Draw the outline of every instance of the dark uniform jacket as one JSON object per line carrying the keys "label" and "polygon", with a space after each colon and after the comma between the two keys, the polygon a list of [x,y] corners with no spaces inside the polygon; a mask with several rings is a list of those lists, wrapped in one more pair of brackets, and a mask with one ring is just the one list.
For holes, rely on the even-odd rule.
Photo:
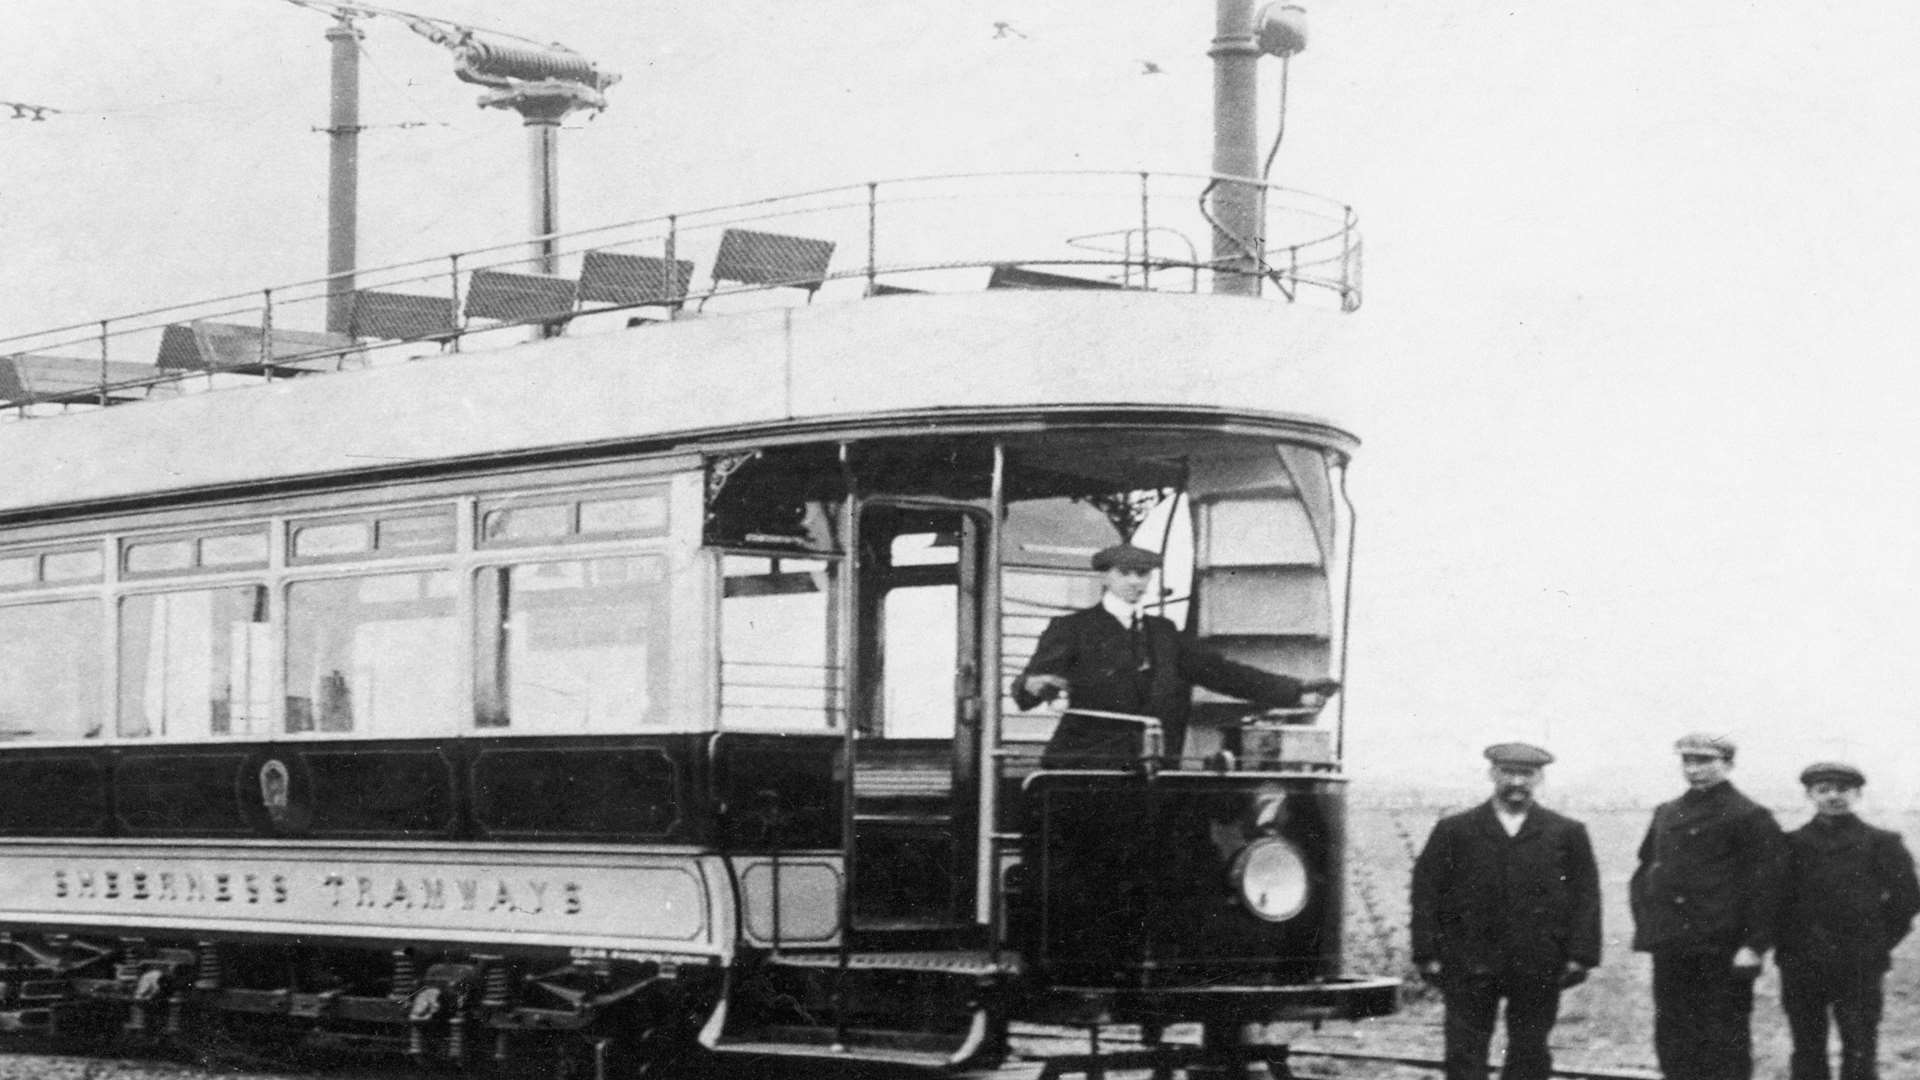
{"label": "dark uniform jacket", "polygon": [[1586,828],[1582,823],[1536,805],[1530,808],[1519,831],[1509,837],[1490,802],[1439,820],[1415,863],[1412,886],[1412,954],[1416,966],[1439,960],[1445,977],[1503,972],[1552,978],[1570,959],[1590,968],[1601,961],[1601,913],[1598,872]]}
{"label": "dark uniform jacket", "polygon": [[1914,863],[1898,833],[1870,826],[1851,814],[1832,819],[1819,816],[1788,835],[1789,869],[1777,940],[1777,960],[1784,967],[1809,967],[1846,972],[1884,972],[1889,968],[1889,952],[1908,934],[1915,915],[1920,913],[1920,883],[1916,883]]}
{"label": "dark uniform jacket", "polygon": [[1130,629],[1099,604],[1052,620],[1042,635],[1025,670],[1012,686],[1013,698],[1021,709],[1031,709],[1043,699],[1026,691],[1026,677],[1041,674],[1061,676],[1069,682],[1071,703],[1076,708],[1151,716],[1163,721],[1169,753],[1179,746],[1195,685],[1271,708],[1296,706],[1301,701],[1301,681],[1230,661],[1181,633],[1168,618],[1145,614],[1138,643]]}
{"label": "dark uniform jacket", "polygon": [[1659,805],[1639,851],[1639,865],[1631,880],[1630,893],[1635,925],[1634,948],[1639,951],[1731,954],[1743,945],[1762,953],[1771,946],[1784,879],[1786,847],[1783,835],[1770,813],[1724,781],[1706,790],[1689,790],[1681,798]]}

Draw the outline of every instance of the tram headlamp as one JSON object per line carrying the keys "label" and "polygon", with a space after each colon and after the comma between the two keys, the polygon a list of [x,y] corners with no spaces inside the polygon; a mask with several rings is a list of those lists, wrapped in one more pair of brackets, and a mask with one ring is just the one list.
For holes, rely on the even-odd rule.
{"label": "tram headlamp", "polygon": [[1310,890],[1309,872],[1304,859],[1298,849],[1288,841],[1275,837],[1265,837],[1251,842],[1239,852],[1232,863],[1230,875],[1244,906],[1255,916],[1270,922],[1281,922],[1297,916],[1306,906]]}

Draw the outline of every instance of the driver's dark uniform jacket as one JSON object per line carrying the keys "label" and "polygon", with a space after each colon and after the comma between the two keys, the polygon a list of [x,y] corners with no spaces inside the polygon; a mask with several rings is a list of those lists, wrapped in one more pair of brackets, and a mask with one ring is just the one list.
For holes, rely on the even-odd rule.
{"label": "driver's dark uniform jacket", "polygon": [[1070,700],[1074,708],[1145,715],[1161,720],[1169,754],[1177,751],[1182,739],[1195,685],[1274,709],[1299,705],[1304,685],[1297,679],[1231,661],[1181,632],[1170,620],[1158,615],[1143,615],[1137,633],[1100,605],[1056,617],[1043,632],[1023,674],[1014,681],[1011,692],[1020,709],[1032,709],[1044,699],[1027,691],[1026,678],[1042,674],[1063,677],[1070,685]]}

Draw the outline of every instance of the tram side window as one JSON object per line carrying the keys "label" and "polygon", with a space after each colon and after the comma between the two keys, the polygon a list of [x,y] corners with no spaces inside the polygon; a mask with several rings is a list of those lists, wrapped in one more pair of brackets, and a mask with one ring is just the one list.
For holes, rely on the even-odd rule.
{"label": "tram side window", "polygon": [[0,606],[0,740],[91,738],[100,735],[102,719],[101,685],[105,671],[100,637],[103,606],[97,599]]}
{"label": "tram side window", "polygon": [[266,587],[244,586],[129,596],[122,601],[119,634],[119,734],[129,737],[181,737],[266,733],[270,714],[270,651],[273,645],[268,623]]}
{"label": "tram side window", "polygon": [[477,577],[478,656],[476,725],[522,732],[566,732],[611,731],[666,722],[667,634],[663,561],[654,555],[526,563],[481,569]]}
{"label": "tram side window", "polygon": [[836,728],[844,711],[844,677],[838,664],[833,615],[839,563],[821,558],[724,555],[720,647],[720,712],[723,725],[741,727]]}
{"label": "tram side window", "polygon": [[459,657],[462,651],[456,617],[455,576],[449,571],[421,571],[302,581],[290,585],[287,592],[286,729],[290,732],[354,732],[379,735],[420,734],[448,730],[461,707]]}

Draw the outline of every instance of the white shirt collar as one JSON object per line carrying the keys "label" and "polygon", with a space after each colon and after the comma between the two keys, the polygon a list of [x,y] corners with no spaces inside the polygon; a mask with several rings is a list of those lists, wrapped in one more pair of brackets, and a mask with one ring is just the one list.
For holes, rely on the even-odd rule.
{"label": "white shirt collar", "polygon": [[1515,836],[1523,826],[1530,808],[1517,811],[1508,810],[1505,806],[1496,800],[1493,804],[1493,808],[1502,827],[1509,836]]}
{"label": "white shirt collar", "polygon": [[1100,605],[1124,626],[1131,627],[1134,619],[1142,613],[1141,605],[1130,605],[1120,599],[1110,592],[1103,592]]}

